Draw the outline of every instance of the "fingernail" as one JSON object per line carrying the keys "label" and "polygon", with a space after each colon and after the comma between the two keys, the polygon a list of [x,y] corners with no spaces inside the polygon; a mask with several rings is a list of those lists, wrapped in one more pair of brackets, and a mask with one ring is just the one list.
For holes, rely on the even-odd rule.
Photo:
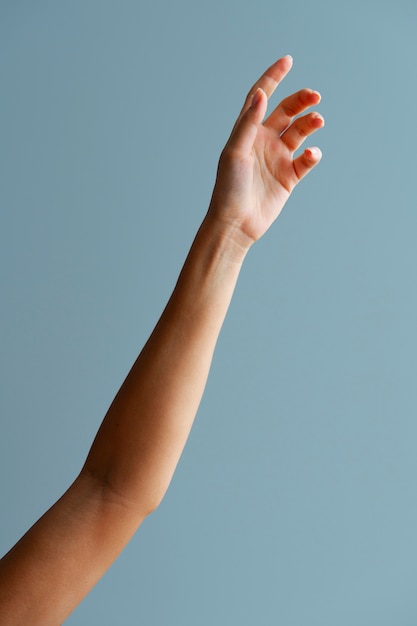
{"label": "fingernail", "polygon": [[290,62],[293,63],[293,57],[290,55],[288,54],[283,57],[289,59]]}
{"label": "fingernail", "polygon": [[313,119],[315,119],[320,120],[323,125],[325,124],[325,120],[324,120],[323,116],[316,112],[315,111],[312,115]]}
{"label": "fingernail", "polygon": [[251,107],[255,108],[259,103],[261,99],[263,91],[261,88],[258,88],[254,94],[253,94],[251,103]]}

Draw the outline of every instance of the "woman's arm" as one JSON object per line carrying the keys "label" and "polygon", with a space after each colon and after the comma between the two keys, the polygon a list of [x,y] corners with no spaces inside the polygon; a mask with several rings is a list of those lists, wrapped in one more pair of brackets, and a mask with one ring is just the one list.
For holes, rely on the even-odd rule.
{"label": "woman's arm", "polygon": [[157,325],[114,400],[98,432],[81,473],[65,494],[26,534],[0,562],[0,622],[6,626],[29,624],[46,626],[60,624],[88,592],[119,554],[145,517],[157,507],[167,489],[184,446],[203,392],[216,342],[245,256],[249,248],[269,227],[279,214],[293,188],[320,160],[319,149],[309,149],[294,160],[293,154],[305,138],[323,125],[323,119],[314,112],[293,118],[321,100],[319,93],[305,89],[283,100],[263,124],[268,98],[291,67],[291,57],[284,57],[271,66],[251,90],[220,159],[216,182],[209,210],[197,234],[172,295]]}

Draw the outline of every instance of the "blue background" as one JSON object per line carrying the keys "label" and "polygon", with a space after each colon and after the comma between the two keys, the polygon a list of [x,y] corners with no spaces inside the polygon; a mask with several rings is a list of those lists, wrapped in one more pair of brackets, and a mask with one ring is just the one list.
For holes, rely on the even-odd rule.
{"label": "blue background", "polygon": [[294,55],[294,68],[271,103],[305,85],[320,90],[326,126],[314,141],[324,150],[323,162],[296,191],[276,224],[248,255],[218,346],[209,382],[191,437],[164,502],[144,524],[116,563],[66,623],[83,624],[207,625],[358,626],[411,625],[417,623],[416,374],[416,115],[417,5],[413,0],[381,1],[192,1],[77,0],[36,2],[3,0],[0,5],[0,169],[1,391],[0,395],[1,549],[4,553],[64,490],[77,474],[104,413],[165,304],[192,239],[208,205],[219,154],[249,87],[268,65],[286,52]]}

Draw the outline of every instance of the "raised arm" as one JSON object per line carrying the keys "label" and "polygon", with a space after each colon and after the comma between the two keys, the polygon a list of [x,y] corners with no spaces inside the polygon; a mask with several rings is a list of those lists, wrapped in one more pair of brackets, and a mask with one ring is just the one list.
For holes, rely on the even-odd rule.
{"label": "raised arm", "polygon": [[98,432],[81,473],[65,494],[26,534],[0,562],[0,623],[5,626],[26,625],[56,626],[64,620],[113,562],[146,516],[156,508],[166,491],[186,441],[203,392],[216,342],[245,256],[249,248],[269,227],[281,211],[294,186],[319,162],[321,154],[317,148],[309,148],[294,160],[294,154],[305,138],[324,124],[319,114],[303,112],[320,101],[319,93],[305,89],[283,100],[264,122],[268,98],[291,67],[291,57],[284,57],[271,66],[250,91],[220,159],[217,177],[209,210],[197,234],[172,295],[157,325],[114,400]]}

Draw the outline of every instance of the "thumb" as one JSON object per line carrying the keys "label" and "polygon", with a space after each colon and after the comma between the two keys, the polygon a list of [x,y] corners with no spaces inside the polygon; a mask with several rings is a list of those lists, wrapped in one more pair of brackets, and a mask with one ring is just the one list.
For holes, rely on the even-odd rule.
{"label": "thumb", "polygon": [[252,149],[257,135],[258,129],[264,118],[267,107],[267,97],[263,89],[258,88],[252,97],[252,101],[249,107],[236,123],[229,140],[229,148],[244,153],[249,153]]}

